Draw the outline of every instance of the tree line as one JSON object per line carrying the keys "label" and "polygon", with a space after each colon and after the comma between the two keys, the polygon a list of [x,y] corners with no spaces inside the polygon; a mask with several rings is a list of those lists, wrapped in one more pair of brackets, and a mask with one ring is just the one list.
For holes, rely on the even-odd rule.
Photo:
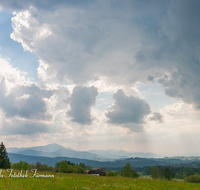
{"label": "tree line", "polygon": [[[171,172],[172,178],[183,179],[188,176],[193,175],[197,173],[200,173],[200,168],[192,168],[181,166],[182,167],[166,166],[156,166],[159,172],[159,175],[161,175],[162,171],[166,168],[168,167],[169,168]],[[152,168],[153,167],[147,166],[143,168],[142,174],[145,175],[151,175]]]}
{"label": "tree line", "polygon": [[26,170],[37,169],[39,171],[54,171],[54,167],[50,166],[49,166],[46,164],[42,164],[39,162],[34,163],[36,164],[28,164],[28,163],[24,161],[22,161],[15,163],[11,163],[11,169]]}

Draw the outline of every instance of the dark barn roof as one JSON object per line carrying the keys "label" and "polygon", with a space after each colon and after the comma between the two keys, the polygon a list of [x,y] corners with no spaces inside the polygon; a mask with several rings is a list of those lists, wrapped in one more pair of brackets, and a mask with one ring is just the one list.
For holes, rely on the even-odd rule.
{"label": "dark barn roof", "polygon": [[105,176],[106,174],[107,173],[99,169],[95,169],[97,170],[92,170],[87,173],[90,174],[98,174],[102,176]]}

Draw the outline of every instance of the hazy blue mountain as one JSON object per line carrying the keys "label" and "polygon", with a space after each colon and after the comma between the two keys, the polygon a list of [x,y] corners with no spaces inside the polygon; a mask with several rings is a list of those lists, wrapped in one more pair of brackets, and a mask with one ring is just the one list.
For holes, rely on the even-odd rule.
{"label": "hazy blue mountain", "polygon": [[88,152],[95,154],[96,154],[112,159],[119,159],[128,158],[132,156],[128,156],[124,154],[119,154],[117,151],[116,153],[112,151],[108,150],[102,150],[98,149],[100,150],[89,150]]}
{"label": "hazy blue mountain", "polygon": [[50,152],[54,152],[60,150],[58,149],[62,149],[66,147],[59,145],[55,143],[51,144],[49,144],[45,146],[30,147],[29,149],[35,150],[35,151]]}
{"label": "hazy blue mountain", "polygon": [[[33,150],[31,149],[27,149],[22,151],[16,152],[14,153],[25,155],[32,156],[45,156],[44,153],[45,155],[45,152]],[[47,156],[49,157],[50,156],[46,155]],[[48,154],[47,152],[46,154]]]}
{"label": "hazy blue mountain", "polygon": [[26,150],[28,148],[22,148],[12,147],[10,148],[6,148],[7,152],[14,153],[16,153],[20,151]]}
{"label": "hazy blue mountain", "polygon": [[7,149],[8,153],[15,153],[30,156],[37,156],[54,157],[69,157],[85,159],[98,160],[107,160],[110,158],[103,156],[102,156],[85,151],[76,151],[70,148],[66,148],[60,145],[53,143],[55,144],[51,144],[44,146],[33,147],[25,148],[9,148]]}
{"label": "hazy blue mountain", "polygon": [[40,146],[24,148],[7,148],[8,153],[14,153],[32,156],[37,156],[56,157],[71,157],[76,158],[87,159],[103,161],[117,159],[124,159],[132,157],[136,157],[153,158],[164,157],[162,156],[151,153],[135,152],[133,153],[122,150],[117,150],[113,149],[107,150],[100,150],[78,151],[74,150],[70,148],[66,148],[63,146],[62,146],[55,143],[44,146]]}
{"label": "hazy blue mountain", "polygon": [[67,149],[61,149],[59,150],[55,152],[54,151],[55,155],[71,157],[78,158],[94,160],[101,160],[110,159],[107,157],[96,154],[93,154],[89,152],[85,151],[78,151]]}
{"label": "hazy blue mountain", "polygon": [[31,156],[38,156],[55,157],[69,157],[85,159],[97,160],[108,159],[108,158],[94,154],[84,151],[77,151],[65,148],[63,148],[56,151],[52,152],[35,151],[37,150],[28,149],[21,151],[17,152],[17,154],[21,154]]}
{"label": "hazy blue mountain", "polygon": [[27,150],[31,150],[30,149],[32,150],[46,152],[53,152],[66,147],[59,145],[55,143],[52,144],[49,144],[45,146],[40,146],[30,147],[24,148],[26,147],[20,148],[16,148],[14,147],[5,149],[7,150],[7,152],[16,153]]}
{"label": "hazy blue mountain", "polygon": [[134,157],[151,158],[159,158],[164,157],[163,155],[159,155],[152,153],[135,152],[129,152],[122,150],[117,150],[113,149],[107,150],[103,150],[97,149],[99,150],[89,150],[89,152],[100,155],[110,157],[108,158],[118,159]]}

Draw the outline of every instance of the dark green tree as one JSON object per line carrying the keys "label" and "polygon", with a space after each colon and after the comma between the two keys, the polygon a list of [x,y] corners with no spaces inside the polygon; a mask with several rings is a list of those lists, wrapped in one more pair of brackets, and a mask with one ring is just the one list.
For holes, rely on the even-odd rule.
{"label": "dark green tree", "polygon": [[127,163],[123,169],[123,177],[132,177],[132,171],[130,163]]}
{"label": "dark green tree", "polygon": [[46,164],[42,164],[42,171],[48,171],[48,165]]}
{"label": "dark green tree", "polygon": [[54,169],[55,172],[58,172],[59,168],[59,166],[60,162],[56,162]]}
{"label": "dark green tree", "polygon": [[68,162],[65,162],[64,160],[60,162],[59,165],[59,170],[57,171],[64,173],[69,173],[68,168],[68,166],[71,166],[66,163]]}
{"label": "dark green tree", "polygon": [[29,169],[27,170],[36,169],[36,165],[34,164],[29,164]]}
{"label": "dark green tree", "polygon": [[164,172],[165,179],[170,180],[172,179],[172,174],[169,168],[167,167]]}
{"label": "dark green tree", "polygon": [[162,179],[164,178],[164,170],[161,166],[159,172],[159,178]]}
{"label": "dark green tree", "polygon": [[36,164],[36,168],[38,171],[42,171],[42,164],[40,162],[36,162],[35,166]]}
{"label": "dark green tree", "polygon": [[151,176],[153,179],[157,179],[159,176],[159,171],[157,167],[155,166],[154,165],[151,169]]}
{"label": "dark green tree", "polygon": [[134,178],[138,178],[139,176],[139,175],[134,169],[132,172],[132,177]]}
{"label": "dark green tree", "polygon": [[145,175],[151,175],[151,168],[149,167],[145,167],[142,174]]}
{"label": "dark green tree", "polygon": [[10,168],[10,162],[6,149],[4,144],[2,143],[4,142],[1,142],[0,149],[0,168],[2,169],[6,169]]}

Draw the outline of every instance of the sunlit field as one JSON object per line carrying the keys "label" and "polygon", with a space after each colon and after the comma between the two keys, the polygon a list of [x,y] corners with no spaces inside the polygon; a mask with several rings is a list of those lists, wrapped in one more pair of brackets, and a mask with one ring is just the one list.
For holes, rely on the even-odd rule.
{"label": "sunlit field", "polygon": [[[56,176],[53,178],[6,178],[4,177],[0,179],[0,189],[26,189],[24,190],[31,189],[111,189],[109,190],[118,189],[167,189],[165,190],[174,189],[200,189],[200,185],[198,184],[189,183],[172,181],[159,180],[155,180],[142,178],[137,179],[131,178],[122,177],[96,176],[92,176],[84,174],[70,174],[43,172],[39,172],[39,174],[52,175]],[[28,175],[32,175],[29,171]]]}

